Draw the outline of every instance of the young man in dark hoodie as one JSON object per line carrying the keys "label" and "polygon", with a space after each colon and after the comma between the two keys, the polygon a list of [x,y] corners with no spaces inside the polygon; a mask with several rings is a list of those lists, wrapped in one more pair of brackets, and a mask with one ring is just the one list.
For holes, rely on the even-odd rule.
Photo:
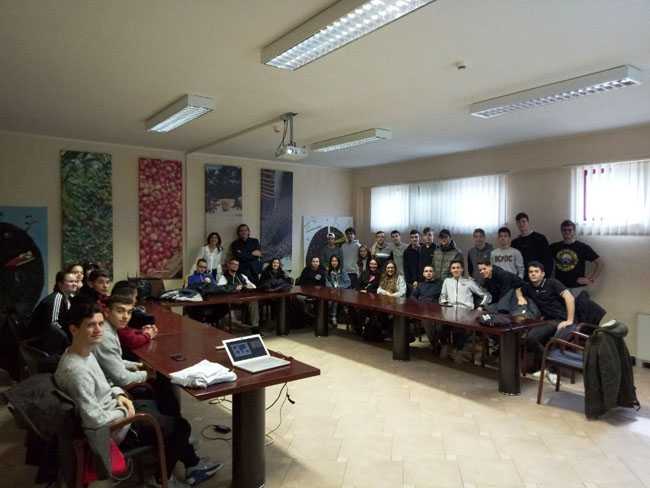
{"label": "young man in dark hoodie", "polygon": [[404,275],[407,286],[407,296],[410,296],[417,283],[420,278],[420,234],[416,229],[410,230],[409,241],[409,245],[404,252],[403,260],[404,262]]}
{"label": "young man in dark hoodie", "polygon": [[[422,277],[418,282],[417,286],[413,291],[410,298],[421,303],[438,303],[441,290],[440,280],[434,279],[434,271],[432,265],[428,264],[424,266]],[[432,347],[436,351],[439,346],[439,339],[435,324],[431,321],[422,321],[422,325],[424,329]]]}
{"label": "young man in dark hoodie", "polygon": [[[255,289],[256,285],[246,275],[239,271],[240,264],[237,258],[232,257],[227,264],[227,268],[219,279],[217,285],[226,293],[238,293],[245,289]],[[251,325],[256,330],[259,326],[259,310],[257,302],[247,303]]]}
{"label": "young man in dark hoodie", "polygon": [[524,281],[516,275],[493,265],[489,259],[483,259],[478,262],[478,268],[483,280],[483,288],[491,295],[492,299],[491,304],[484,308],[488,310],[496,312],[500,311],[505,312],[510,312],[515,307],[517,302],[515,294],[515,290],[520,289],[524,285]]}
{"label": "young man in dark hoodie", "polygon": [[326,286],[326,278],[327,272],[321,264],[319,256],[314,256],[311,260],[310,265],[304,268],[300,276],[296,281],[296,285],[303,286]]}
{"label": "young man in dark hoodie", "polygon": [[[546,270],[549,276],[553,273],[553,261],[548,240],[543,234],[533,231],[530,225],[528,214],[521,212],[516,215],[516,220],[517,226],[521,235],[512,241],[511,246],[520,251],[523,257],[525,270],[527,270],[530,262],[534,261],[541,262]],[[528,274],[524,271],[524,278],[528,282]]]}
{"label": "young man in dark hoodie", "polygon": [[100,269],[96,269],[91,272],[88,278],[88,287],[82,288],[82,292],[78,296],[82,296],[88,300],[104,305],[108,299],[110,295],[111,280],[107,271]]}

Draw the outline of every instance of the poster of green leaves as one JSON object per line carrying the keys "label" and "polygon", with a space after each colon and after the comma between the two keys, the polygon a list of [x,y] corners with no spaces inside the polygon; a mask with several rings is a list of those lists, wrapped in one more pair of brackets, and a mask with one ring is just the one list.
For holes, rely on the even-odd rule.
{"label": "poster of green leaves", "polygon": [[62,238],[63,266],[77,262],[94,262],[112,274],[113,262],[113,246],[112,187],[111,180],[112,170],[110,154],[69,151],[61,151],[62,205]]}

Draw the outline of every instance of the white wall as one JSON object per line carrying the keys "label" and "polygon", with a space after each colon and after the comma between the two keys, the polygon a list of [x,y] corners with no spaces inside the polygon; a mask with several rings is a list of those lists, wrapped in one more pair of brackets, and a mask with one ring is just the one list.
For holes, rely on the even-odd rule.
{"label": "white wall", "polygon": [[[527,212],[535,229],[545,234],[551,242],[560,240],[559,223],[570,216],[570,169],[568,165],[605,161],[620,161],[650,158],[650,124],[590,134],[536,141],[488,149],[356,170],[353,173],[353,187],[355,218],[363,238],[370,240],[369,217],[369,188],[373,186],[416,181],[508,172],[508,195],[509,217],[507,223],[516,236],[515,214],[520,211]],[[636,350],[636,317],[638,313],[650,313],[650,236],[587,236],[579,238],[592,246],[604,259],[605,269],[599,282],[592,290],[594,298],[608,310],[608,318],[617,318],[630,326],[631,331],[627,341],[631,349]],[[471,236],[454,236],[465,252],[471,244]],[[495,236],[489,236],[492,243]]]}
{"label": "white wall", "polygon": [[[184,154],[179,152],[127,146],[98,142],[63,139],[0,131],[0,205],[31,206],[46,206],[48,210],[48,287],[52,286],[55,273],[61,268],[61,213],[60,150],[71,150],[102,152],[112,154],[114,263],[114,280],[138,274],[138,195],[137,184],[138,158],[143,157],[184,160]],[[244,220],[250,225],[254,235],[258,235],[260,214],[260,168],[280,169],[294,172],[293,227],[293,254],[294,270],[302,270],[302,215],[352,215],[349,170],[314,167],[307,165],[214,156],[192,155],[185,165],[186,214],[184,248],[184,263],[186,271],[205,238],[204,203],[204,163],[222,163],[242,166],[243,173]],[[223,237],[228,244],[230,238]]]}

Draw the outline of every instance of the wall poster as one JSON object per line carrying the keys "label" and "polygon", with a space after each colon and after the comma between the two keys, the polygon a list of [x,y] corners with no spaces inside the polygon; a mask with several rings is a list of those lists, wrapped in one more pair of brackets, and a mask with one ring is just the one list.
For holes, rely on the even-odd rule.
{"label": "wall poster", "polygon": [[284,270],[289,274],[292,269],[292,212],[293,190],[293,172],[261,169],[261,225],[260,238],[264,263],[273,258],[280,258]]}
{"label": "wall poster", "polygon": [[327,234],[332,231],[335,235],[337,244],[342,244],[345,240],[345,229],[353,226],[353,217],[315,217],[303,216],[303,241],[305,262],[309,263],[312,257],[321,255],[321,250],[327,243]]}
{"label": "wall poster", "polygon": [[206,237],[211,232],[218,232],[222,239],[222,245],[227,250],[231,242],[235,239],[237,226],[243,222],[242,203],[242,171],[240,167],[223,165],[215,165],[205,164],[205,199]]}

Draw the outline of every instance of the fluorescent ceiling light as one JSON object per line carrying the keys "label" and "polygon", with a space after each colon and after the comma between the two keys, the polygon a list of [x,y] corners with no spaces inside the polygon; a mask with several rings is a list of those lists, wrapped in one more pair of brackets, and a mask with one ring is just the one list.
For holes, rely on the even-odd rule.
{"label": "fluorescent ceiling light", "polygon": [[213,98],[194,95],[185,95],[146,121],[146,127],[148,131],[161,132],[168,132],[197,118],[215,109],[215,103]]}
{"label": "fluorescent ceiling light", "polygon": [[363,131],[334,138],[312,144],[310,149],[314,152],[328,152],[350,148],[364,144],[382,141],[383,140],[390,140],[392,137],[392,132],[387,129],[374,128]]}
{"label": "fluorescent ceiling light", "polygon": [[262,51],[262,63],[284,69],[295,70],[317,59],[430,3],[436,0],[340,0],[266,47]]}
{"label": "fluorescent ceiling light", "polygon": [[530,89],[472,104],[470,108],[471,115],[482,118],[488,119],[519,110],[539,107],[563,101],[567,101],[587,95],[598,93],[603,93],[617,89],[641,84],[641,70],[629,65],[626,65]]}

